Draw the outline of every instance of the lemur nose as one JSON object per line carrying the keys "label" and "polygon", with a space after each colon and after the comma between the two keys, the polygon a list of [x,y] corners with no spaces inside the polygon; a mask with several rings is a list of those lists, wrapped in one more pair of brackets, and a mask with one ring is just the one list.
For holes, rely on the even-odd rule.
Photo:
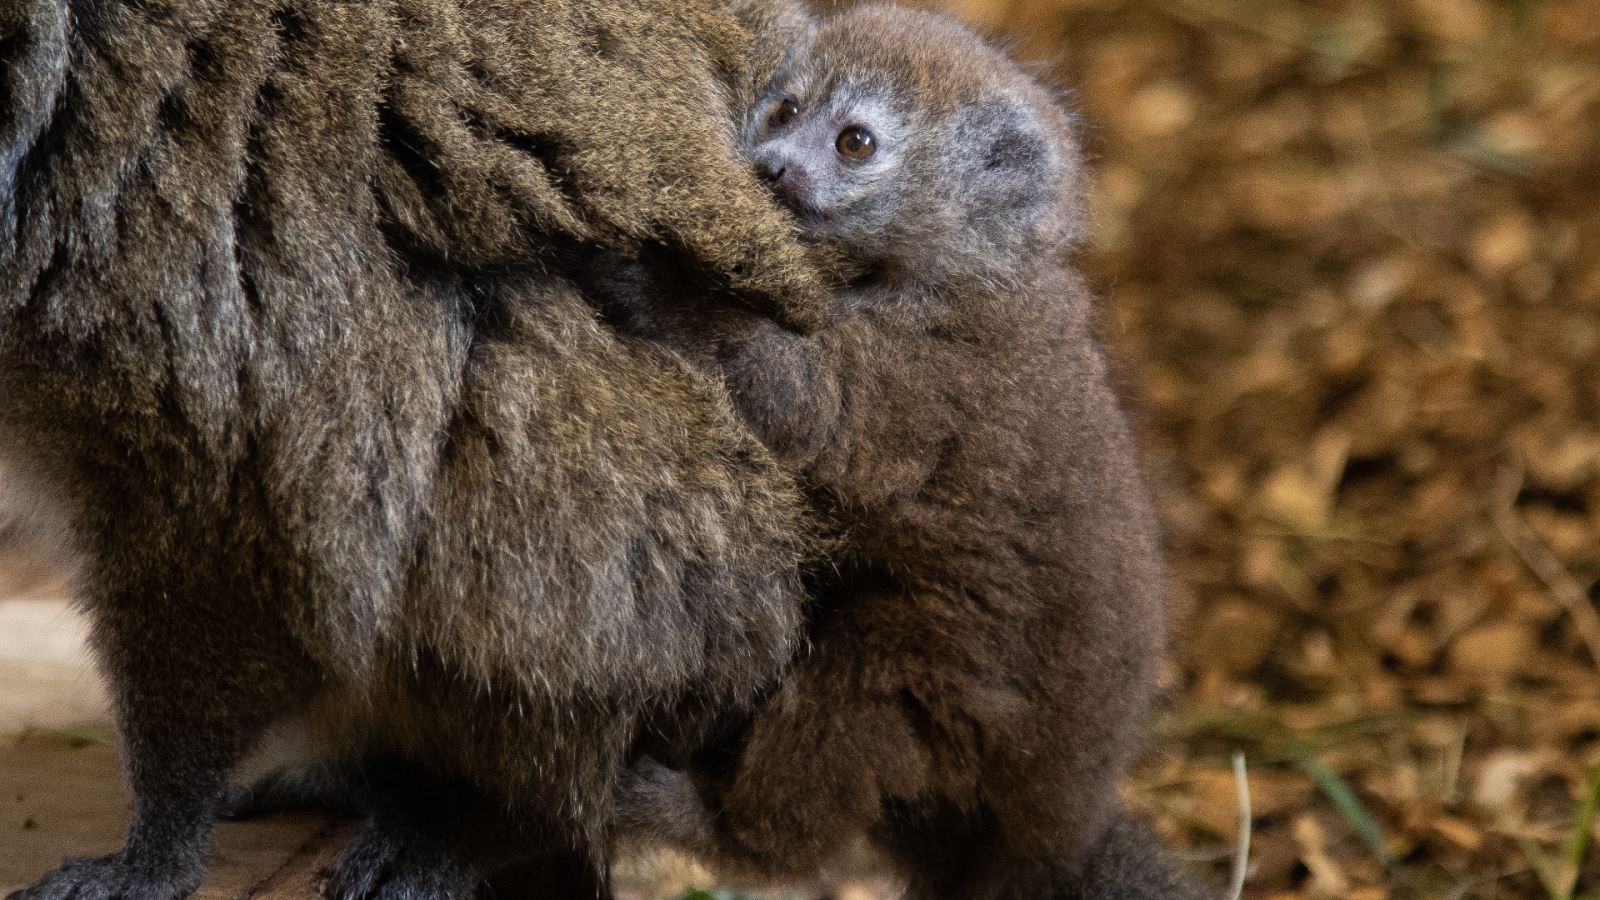
{"label": "lemur nose", "polygon": [[763,180],[770,184],[778,184],[786,172],[786,167],[781,162],[769,161],[763,161],[759,167],[759,173]]}

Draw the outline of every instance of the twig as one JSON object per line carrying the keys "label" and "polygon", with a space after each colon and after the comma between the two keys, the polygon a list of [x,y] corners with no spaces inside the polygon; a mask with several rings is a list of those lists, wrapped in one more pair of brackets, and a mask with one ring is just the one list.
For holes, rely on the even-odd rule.
{"label": "twig", "polygon": [[1253,828],[1253,818],[1244,752],[1234,752],[1233,761],[1240,815],[1238,845],[1234,859],[1230,900],[1240,900],[1248,872],[1251,837]]}
{"label": "twig", "polygon": [[1500,493],[1492,511],[1492,517],[1498,531],[1525,565],[1567,612],[1585,645],[1592,662],[1600,666],[1600,615],[1590,603],[1587,591],[1516,511],[1515,501],[1523,482],[1522,468],[1514,462],[1508,462],[1502,468],[1500,475]]}

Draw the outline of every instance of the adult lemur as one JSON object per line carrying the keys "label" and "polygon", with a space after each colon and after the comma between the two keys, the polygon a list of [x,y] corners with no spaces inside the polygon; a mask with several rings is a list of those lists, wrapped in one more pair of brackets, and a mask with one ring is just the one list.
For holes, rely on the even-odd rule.
{"label": "adult lemur", "polygon": [[[667,273],[680,300],[718,281],[801,330],[826,324],[813,258],[735,155],[732,128],[773,49],[710,0],[226,0],[0,0],[0,460],[10,492],[45,497],[81,566],[81,589],[117,704],[135,810],[126,847],[106,858],[71,862],[23,892],[23,898],[177,898],[196,886],[213,811],[234,764],[272,724],[294,717],[329,755],[361,764],[373,818],[328,881],[336,897],[463,896],[489,874],[512,869],[546,897],[601,896],[618,772],[639,747],[668,756],[689,751],[748,707],[793,655],[801,614],[796,575],[812,530],[789,474],[743,426],[721,387],[648,340],[618,335],[594,319],[596,248],[649,251],[629,280]],[[1097,869],[1107,889],[1148,884],[1144,837],[1117,825],[1098,859],[1135,860],[1127,875]],[[783,17],[776,4],[738,2],[746,25]],[[905,846],[906,854],[937,870],[944,848]],[[999,845],[962,863],[999,864],[1018,858]],[[890,799],[890,817],[929,813]]]}
{"label": "adult lemur", "polygon": [[796,572],[810,533],[791,479],[737,419],[721,387],[656,348],[602,326],[569,276],[597,246],[625,253],[650,242],[799,327],[815,326],[825,284],[788,222],[735,154],[731,123],[770,51],[716,0],[0,0],[0,460],[8,493],[45,497],[81,566],[80,591],[116,707],[135,810],[125,848],[105,858],[71,861],[21,893],[26,900],[182,897],[197,886],[215,809],[231,769],[272,724],[297,717],[325,751],[365,763],[375,783],[405,780],[405,803],[380,812],[332,873],[331,893],[380,896],[466,894],[486,872],[516,863],[554,897],[601,895],[615,779],[636,742],[689,742],[768,685],[792,656],[801,619]]}
{"label": "adult lemur", "polygon": [[839,13],[796,47],[749,118],[746,151],[811,239],[845,253],[860,276],[836,297],[830,323],[812,335],[792,334],[751,313],[664,301],[657,290],[615,296],[619,317],[642,333],[658,335],[727,380],[744,415],[782,459],[800,471],[842,536],[836,571],[821,580],[810,651],[761,710],[736,760],[692,775],[645,762],[629,785],[622,813],[635,829],[758,874],[806,873],[865,836],[900,862],[918,899],[1199,898],[1204,892],[1169,869],[1156,842],[1118,812],[1117,781],[1142,732],[1163,640],[1162,574],[1155,522],[1124,419],[1091,328],[1091,298],[1063,257],[1079,233],[1081,160],[1068,118],[1050,93],[974,34],[945,17],[882,6]]}

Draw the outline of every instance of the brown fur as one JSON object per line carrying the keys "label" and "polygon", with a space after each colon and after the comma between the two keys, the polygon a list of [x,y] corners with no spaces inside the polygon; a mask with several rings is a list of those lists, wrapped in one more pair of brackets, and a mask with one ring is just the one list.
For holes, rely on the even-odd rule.
{"label": "brown fur", "polygon": [[[1092,298],[1060,258],[1077,228],[1079,163],[1067,120],[1044,90],[958,25],[926,15],[875,7],[834,18],[780,70],[772,93],[797,98],[801,136],[808,108],[831,117],[862,96],[884,121],[885,170],[840,168],[804,149],[786,151],[785,164],[814,166],[801,183],[808,197],[845,198],[819,208],[806,199],[810,228],[870,269],[867,278],[839,296],[832,323],[814,336],[795,335],[736,309],[661,304],[650,289],[612,298],[620,318],[722,374],[744,413],[781,457],[800,471],[843,537],[836,569],[819,578],[811,648],[762,709],[732,765],[703,764],[694,777],[646,761],[627,785],[622,811],[631,828],[763,876],[807,874],[858,839],[870,838],[902,864],[916,898],[937,898],[1200,897],[1204,893],[1169,870],[1158,844],[1117,810],[1116,780],[1138,745],[1163,644],[1162,574],[1156,525],[1127,427],[1090,324]],[[867,177],[863,191],[819,182]]]}
{"label": "brown fur", "polygon": [[602,894],[613,785],[637,740],[690,742],[747,706],[794,655],[802,595],[795,576],[810,533],[793,481],[739,421],[720,386],[646,342],[607,330],[573,282],[588,246],[693,263],[699,276],[768,298],[787,320],[814,325],[823,282],[789,224],[734,155],[729,97],[744,96],[771,55],[712,0],[488,0],[3,0],[0,15],[0,460],[62,503],[101,662],[115,698],[135,812],[125,849],[104,858],[71,862],[20,894],[25,900],[182,897],[200,882],[202,852],[229,772],[268,729],[296,719],[325,753],[363,763],[391,800],[336,868],[329,890],[339,896],[453,896],[499,865],[563,874],[563,895]]}

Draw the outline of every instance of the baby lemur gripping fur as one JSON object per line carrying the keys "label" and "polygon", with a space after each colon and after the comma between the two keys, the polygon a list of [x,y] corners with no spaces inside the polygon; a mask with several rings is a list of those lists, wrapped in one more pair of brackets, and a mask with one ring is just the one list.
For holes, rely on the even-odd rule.
{"label": "baby lemur gripping fur", "polygon": [[664,339],[726,378],[742,411],[777,454],[802,472],[842,534],[838,569],[821,580],[809,651],[762,708],[734,764],[691,775],[646,762],[627,785],[622,814],[634,829],[761,875],[809,872],[855,840],[869,837],[903,865],[916,898],[1197,898],[1204,893],[1169,867],[1156,841],[1118,812],[1116,784],[1146,720],[1164,633],[1157,527],[1124,419],[1091,328],[1091,297],[1062,258],[1079,231],[1081,165],[1068,119],[1050,94],[973,34],[942,16],[876,6],[836,15],[790,54],[752,115],[745,142],[752,160],[812,238],[844,252],[863,274],[837,298],[832,324],[812,336],[796,335],[736,309],[685,308],[646,296],[618,300],[623,322]]}
{"label": "baby lemur gripping fur", "polygon": [[126,847],[104,858],[70,861],[18,895],[25,900],[180,898],[196,888],[216,806],[232,769],[270,728],[292,719],[323,754],[359,761],[386,802],[330,876],[334,897],[464,896],[488,873],[514,865],[550,897],[601,896],[615,781],[638,741],[693,743],[770,684],[794,654],[802,615],[798,572],[811,532],[794,482],[736,415],[721,385],[647,342],[607,329],[574,282],[596,246],[629,255],[644,246],[767,305],[799,327],[817,323],[825,286],[791,224],[736,153],[733,104],[748,103],[771,48],[717,0],[0,0],[0,465],[7,492],[45,498],[80,565],[80,592],[115,702],[134,805]]}

